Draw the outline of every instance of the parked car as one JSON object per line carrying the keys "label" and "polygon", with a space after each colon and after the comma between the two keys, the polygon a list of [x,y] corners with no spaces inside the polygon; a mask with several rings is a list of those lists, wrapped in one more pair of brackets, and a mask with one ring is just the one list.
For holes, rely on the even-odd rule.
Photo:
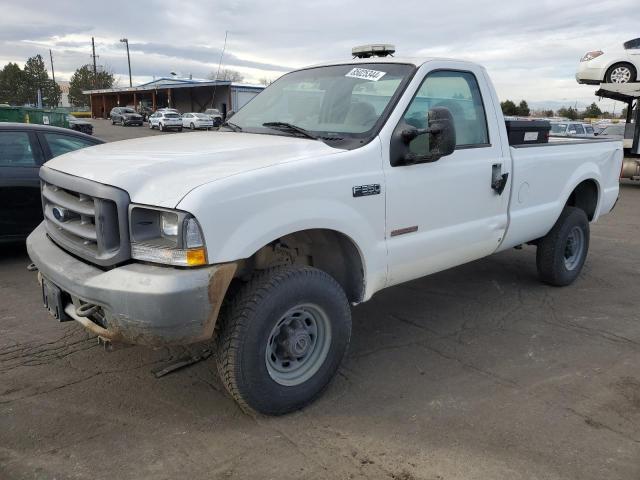
{"label": "parked car", "polygon": [[80,119],[71,114],[67,114],[67,121],[69,124],[69,128],[89,135],[93,135],[93,125],[89,122],[85,120]]}
{"label": "parked car", "polygon": [[550,134],[556,136],[595,136],[595,132],[592,125],[578,122],[551,122],[551,130]]}
{"label": "parked car", "polygon": [[625,123],[617,123],[615,124],[610,124],[605,126],[597,135],[600,136],[606,136],[616,138],[623,139],[624,137],[626,125]]}
{"label": "parked car", "polygon": [[0,123],[0,242],[23,240],[43,220],[39,172],[40,166],[49,159],[71,151],[103,143],[100,139],[64,128],[36,124],[14,123]]}
{"label": "parked car", "polygon": [[147,121],[148,117],[153,113],[153,109],[150,107],[140,104],[138,104],[137,109],[135,109],[139,115],[143,118],[143,121]]}
{"label": "parked car", "polygon": [[191,130],[200,129],[211,129],[213,126],[213,122],[210,116],[203,113],[184,113],[182,116],[182,124],[183,128],[190,128]]}
{"label": "parked car", "polygon": [[143,118],[140,114],[136,113],[133,108],[125,107],[115,107],[110,111],[110,116],[112,125],[117,123],[123,126],[131,125],[142,126],[143,124]]}
{"label": "parked car", "polygon": [[640,37],[623,43],[622,48],[617,46],[605,51],[599,50],[588,52],[581,58],[576,76],[577,83],[586,84],[615,83],[627,83],[639,81],[638,72],[640,72]]}
{"label": "parked car", "polygon": [[183,125],[181,116],[177,112],[169,110],[159,110],[150,116],[148,120],[149,128],[152,129],[157,128],[161,131],[170,130],[175,130],[182,131]]}
{"label": "parked car", "polygon": [[[617,199],[623,154],[619,141],[572,139],[527,145],[510,140],[497,95],[484,68],[468,61],[389,57],[353,59],[296,70],[280,77],[234,115],[221,133],[151,137],[104,145],[55,159],[41,169],[41,179],[53,189],[60,188],[73,199],[71,212],[79,212],[82,197],[107,206],[87,225],[48,218],[28,237],[28,253],[38,269],[47,309],[61,320],[76,320],[102,339],[151,345],[186,344],[215,338],[217,364],[223,384],[245,411],[280,415],[303,407],[319,396],[338,369],[351,337],[351,306],[369,300],[377,291],[527,243],[537,246],[536,263],[540,280],[555,286],[569,286],[578,276],[588,255],[590,224],[611,211]],[[534,122],[519,124],[524,142],[543,141]],[[45,208],[58,208],[66,196],[43,197]]]}
{"label": "parked car", "polygon": [[210,116],[213,122],[213,126],[215,127],[219,127],[223,122],[223,117],[221,113],[218,109],[210,108],[205,110],[205,114]]}
{"label": "parked car", "polygon": [[174,108],[163,107],[156,110],[156,112],[169,112],[176,113],[180,114],[179,110],[178,110]]}

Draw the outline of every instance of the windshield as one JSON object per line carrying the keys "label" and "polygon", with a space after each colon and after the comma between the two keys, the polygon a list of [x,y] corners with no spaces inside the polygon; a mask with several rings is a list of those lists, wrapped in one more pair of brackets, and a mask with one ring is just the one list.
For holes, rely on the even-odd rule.
{"label": "windshield", "polygon": [[209,119],[209,116],[205,114],[201,113],[196,113],[194,114],[197,118],[204,119]]}
{"label": "windshield", "polygon": [[558,134],[565,133],[567,127],[567,123],[562,123],[560,124],[551,124],[551,133]]}
{"label": "windshield", "polygon": [[179,117],[181,116],[176,113],[165,113],[164,116],[166,118],[181,118]]}
{"label": "windshield", "polygon": [[135,113],[135,111],[134,110],[129,108],[125,108],[124,110],[123,108],[123,113]]}
{"label": "windshield", "polygon": [[349,148],[348,142],[354,148],[363,144],[374,136],[415,69],[413,65],[372,63],[368,64],[328,66],[295,71],[280,78],[252,100],[230,119],[230,124],[246,132],[285,135],[297,135],[292,129],[266,127],[265,123],[286,123],[300,128],[325,141],[342,142],[344,147]]}

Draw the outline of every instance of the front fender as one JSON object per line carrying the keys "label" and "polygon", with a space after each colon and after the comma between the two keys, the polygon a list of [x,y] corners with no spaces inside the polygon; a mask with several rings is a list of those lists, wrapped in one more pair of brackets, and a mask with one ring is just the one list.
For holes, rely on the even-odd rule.
{"label": "front fender", "polygon": [[[375,141],[356,150],[343,152],[332,156],[305,160],[301,162],[279,165],[205,184],[192,191],[178,204],[178,208],[188,211],[195,215],[202,227],[210,263],[224,263],[249,258],[262,247],[283,236],[308,229],[324,229],[336,231],[351,239],[360,253],[365,275],[365,299],[384,286],[386,279],[386,249],[384,221],[385,209],[383,179],[379,141]],[[355,185],[381,184],[380,194],[354,198],[352,190]]]}

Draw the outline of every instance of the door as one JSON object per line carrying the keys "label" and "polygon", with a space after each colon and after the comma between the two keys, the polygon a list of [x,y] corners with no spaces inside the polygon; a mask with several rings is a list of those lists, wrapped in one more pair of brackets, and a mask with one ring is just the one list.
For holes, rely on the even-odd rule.
{"label": "door", "polygon": [[[386,234],[389,254],[388,285],[394,284],[416,278],[491,254],[499,245],[507,227],[508,187],[500,194],[491,186],[505,175],[504,186],[508,186],[508,178],[511,168],[510,156],[504,158],[498,122],[503,120],[490,107],[495,96],[486,84],[482,71],[434,70],[425,76],[395,129],[406,128],[407,124],[418,129],[427,127],[427,113],[430,108],[445,107],[452,113],[456,134],[456,148],[453,153],[434,162],[395,166],[385,165],[387,213]],[[413,142],[425,142],[428,135],[421,135],[410,142],[410,150],[419,147]]]}
{"label": "door", "polygon": [[42,153],[35,134],[31,132],[12,130],[0,130],[0,240],[23,239],[42,221],[42,211],[40,195],[39,168],[42,162]]}
{"label": "door", "polygon": [[580,124],[571,124],[569,127],[569,135],[574,136],[578,136],[585,135],[585,131],[584,127]]}

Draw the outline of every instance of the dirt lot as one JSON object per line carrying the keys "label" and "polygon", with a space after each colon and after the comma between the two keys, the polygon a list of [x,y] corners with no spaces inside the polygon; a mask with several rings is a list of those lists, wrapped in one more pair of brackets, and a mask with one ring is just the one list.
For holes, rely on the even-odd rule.
{"label": "dirt lot", "polygon": [[[29,261],[22,247],[1,248],[0,261],[0,478],[62,478],[122,479],[225,478],[288,479],[367,478],[444,480],[455,479],[640,479],[640,215],[640,185],[626,183],[614,213],[593,226],[591,250],[582,277],[572,286],[560,289],[542,285],[536,280],[534,248],[508,252],[379,293],[373,300],[355,309],[352,347],[336,380],[320,400],[302,412],[279,418],[252,418],[243,414],[221,388],[211,359],[157,379],[151,371],[185,354],[187,349],[122,348],[107,353],[75,323],[56,324],[43,310],[34,272],[25,270]],[[110,140],[125,132],[151,132],[145,127],[124,129],[97,122],[96,135]]]}

